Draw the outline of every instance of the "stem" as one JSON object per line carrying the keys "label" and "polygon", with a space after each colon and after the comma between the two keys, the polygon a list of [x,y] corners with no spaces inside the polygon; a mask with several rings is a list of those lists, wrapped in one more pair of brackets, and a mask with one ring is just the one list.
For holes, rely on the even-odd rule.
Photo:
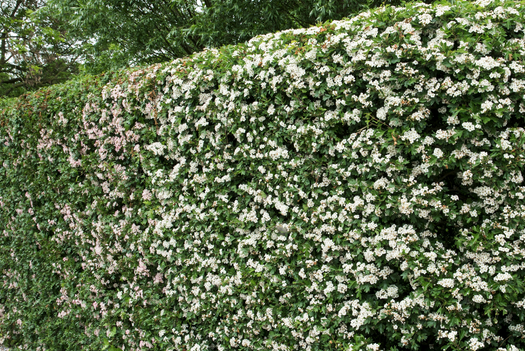
{"label": "stem", "polygon": [[504,343],[509,339],[511,335],[510,335],[500,343],[498,347],[499,349],[503,344]]}

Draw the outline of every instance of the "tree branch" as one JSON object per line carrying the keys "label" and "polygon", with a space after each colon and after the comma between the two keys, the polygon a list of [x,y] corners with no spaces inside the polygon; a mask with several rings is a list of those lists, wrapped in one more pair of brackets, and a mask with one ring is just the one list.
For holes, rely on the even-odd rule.
{"label": "tree branch", "polygon": [[14,9],[13,10],[10,16],[10,18],[16,17],[15,16],[19,8],[22,3],[22,0],[17,0],[17,2]]}
{"label": "tree branch", "polygon": [[0,80],[0,84],[10,84],[18,82],[21,82],[22,80],[22,78],[18,77],[19,78],[14,78],[6,80]]}

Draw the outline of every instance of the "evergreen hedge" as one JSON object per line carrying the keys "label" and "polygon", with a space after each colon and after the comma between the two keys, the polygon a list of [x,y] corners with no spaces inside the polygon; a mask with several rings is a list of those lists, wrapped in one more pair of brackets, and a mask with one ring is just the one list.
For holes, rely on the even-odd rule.
{"label": "evergreen hedge", "polygon": [[26,350],[428,350],[525,350],[525,189],[523,185],[525,106],[525,5],[524,1],[479,0],[429,5],[416,3],[364,12],[354,18],[305,29],[260,36],[244,44],[208,50],[174,62],[81,79],[0,103],[0,343]]}

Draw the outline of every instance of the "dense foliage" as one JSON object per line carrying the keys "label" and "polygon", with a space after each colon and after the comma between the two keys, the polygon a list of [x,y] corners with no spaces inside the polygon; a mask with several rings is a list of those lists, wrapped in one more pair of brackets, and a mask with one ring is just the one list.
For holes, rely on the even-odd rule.
{"label": "dense foliage", "polygon": [[88,77],[0,104],[0,341],[29,350],[418,350],[517,350],[525,348],[525,189],[523,185],[524,149],[525,39],[524,2],[482,0],[439,5],[409,4],[404,8],[384,7],[343,21],[256,37],[247,43],[210,50],[173,62],[96,77]]}
{"label": "dense foliage", "polygon": [[133,0],[3,0],[0,4],[0,98],[18,96],[24,93],[71,79],[75,74],[96,74],[125,67],[163,62],[187,56],[205,49],[244,42],[259,34],[264,34],[286,29],[306,27],[322,22],[350,16],[370,7],[377,7],[382,4],[399,5],[400,0],[261,0],[257,1],[249,0]]}
{"label": "dense foliage", "polygon": [[71,75],[77,73],[76,57],[73,53],[75,42],[66,40],[68,35],[64,32],[64,26],[52,15],[41,15],[37,12],[45,5],[45,0],[1,0],[0,5],[0,98],[18,96],[28,91],[36,90],[41,87],[63,82],[69,79]]}
{"label": "dense foliage", "polygon": [[139,64],[151,64],[188,56],[205,48],[212,48],[244,42],[257,35],[275,32],[281,30],[307,27],[330,20],[337,20],[354,15],[369,7],[377,7],[383,4],[399,5],[401,0],[219,0],[79,0],[47,0],[46,12],[70,24],[69,33],[78,42],[83,44],[80,52],[86,70],[91,73],[98,73],[113,69]]}

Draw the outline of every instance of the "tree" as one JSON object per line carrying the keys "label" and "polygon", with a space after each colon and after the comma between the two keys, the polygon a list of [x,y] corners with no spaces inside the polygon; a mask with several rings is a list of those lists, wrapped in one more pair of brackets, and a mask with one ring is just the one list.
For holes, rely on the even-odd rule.
{"label": "tree", "polygon": [[197,34],[206,46],[216,46],[230,44],[235,44],[246,41],[257,35],[276,32],[287,29],[308,27],[329,20],[337,20],[354,15],[365,9],[379,6],[383,3],[394,4],[399,4],[401,0],[389,0],[385,1],[371,0],[362,1],[356,0],[283,0],[261,0],[257,1],[249,0],[229,0],[225,1],[207,1],[202,15],[202,19],[195,24],[191,31]]}
{"label": "tree", "polygon": [[[246,41],[257,35],[275,32],[286,29],[307,27],[331,19],[339,19],[356,13],[368,7],[376,7],[383,3],[379,0],[327,0],[162,0],[48,0],[47,10],[50,14],[73,24],[70,34],[82,43],[80,54],[83,58],[87,71],[95,73],[136,64],[148,64],[167,61],[192,54],[207,47],[217,47]],[[401,0],[386,0],[390,4],[398,4]]]}
{"label": "tree", "polygon": [[72,44],[66,40],[67,34],[62,24],[55,18],[42,15],[39,11],[45,4],[45,0],[3,0],[0,7],[0,97],[10,97],[19,95],[24,92],[67,80],[76,70],[76,57],[72,56]]}
{"label": "tree", "polygon": [[85,67],[90,72],[100,72],[129,65],[162,62],[178,57],[187,56],[203,48],[201,42],[196,35],[191,35],[188,30],[195,22],[199,15],[199,4],[195,1],[180,1],[160,0],[156,1],[140,0],[110,0],[106,1],[94,0],[79,1],[75,0],[49,0],[46,10],[49,14],[70,22],[72,26],[70,34],[83,44],[79,52],[82,55]]}

